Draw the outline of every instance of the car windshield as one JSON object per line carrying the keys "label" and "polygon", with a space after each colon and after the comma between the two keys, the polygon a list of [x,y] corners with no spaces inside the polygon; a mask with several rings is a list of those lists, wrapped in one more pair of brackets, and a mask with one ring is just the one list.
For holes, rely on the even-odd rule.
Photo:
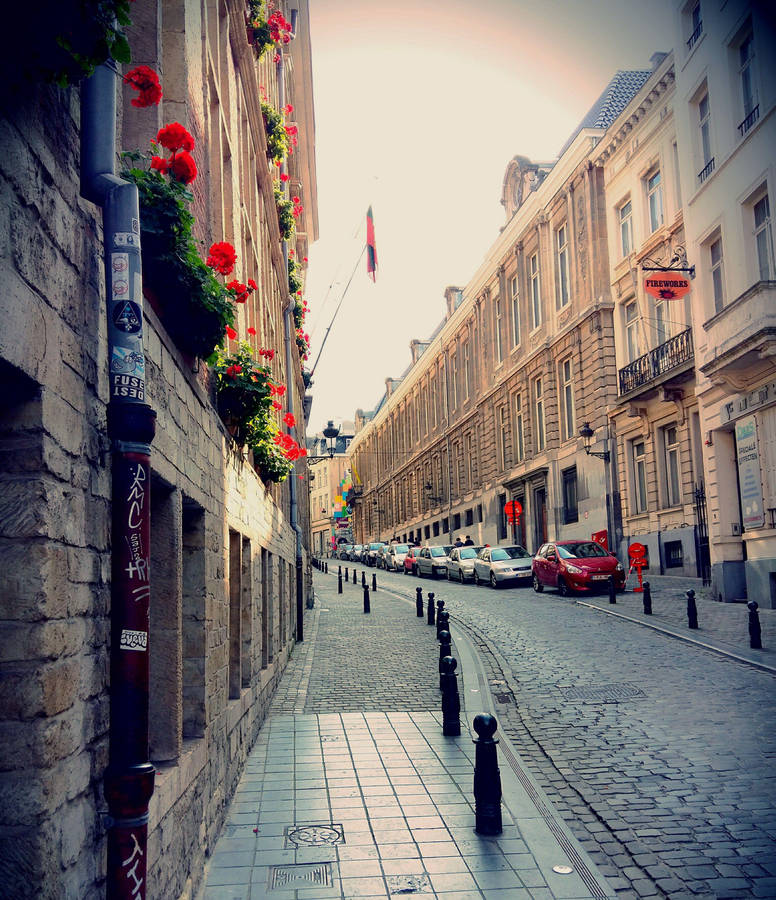
{"label": "car windshield", "polygon": [[478,553],[478,548],[470,546],[460,548],[459,555],[459,559],[472,559],[477,557]]}
{"label": "car windshield", "polygon": [[558,555],[564,558],[582,558],[605,557],[610,556],[598,543],[590,541],[561,545],[557,545]]}
{"label": "car windshield", "polygon": [[432,557],[441,557],[446,556],[450,548],[444,547],[430,547]]}
{"label": "car windshield", "polygon": [[370,543],[369,545],[369,549],[372,550],[377,550],[384,546],[382,543]]}
{"label": "car windshield", "polygon": [[398,545],[394,545],[394,553],[407,553],[409,549],[408,545],[400,544]]}
{"label": "car windshield", "polygon": [[500,561],[510,559],[516,559],[529,558],[530,554],[521,546],[509,546],[511,547],[494,548],[491,553],[491,559],[494,561]]}

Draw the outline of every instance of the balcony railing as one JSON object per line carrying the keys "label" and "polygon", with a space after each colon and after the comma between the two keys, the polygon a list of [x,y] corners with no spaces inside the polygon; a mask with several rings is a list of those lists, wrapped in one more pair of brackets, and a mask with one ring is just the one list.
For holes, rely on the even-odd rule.
{"label": "balcony railing", "polygon": [[738,128],[741,138],[745,135],[759,119],[759,105],[757,103],[743,121],[739,124]]}
{"label": "balcony railing", "polygon": [[698,177],[701,184],[705,181],[714,170],[715,166],[715,158],[711,157],[702,170],[698,173]]}
{"label": "balcony railing", "polygon": [[619,395],[627,394],[677,367],[693,359],[693,351],[692,330],[688,328],[632,362],[619,370]]}
{"label": "balcony railing", "polygon": [[703,31],[703,25],[701,20],[698,24],[686,42],[688,51],[692,50],[693,46],[697,43]]}

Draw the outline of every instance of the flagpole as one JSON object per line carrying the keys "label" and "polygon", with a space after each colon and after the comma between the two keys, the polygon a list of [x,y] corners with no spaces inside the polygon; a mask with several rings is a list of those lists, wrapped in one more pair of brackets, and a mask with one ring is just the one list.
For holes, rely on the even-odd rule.
{"label": "flagpole", "polygon": [[314,373],[330,331],[333,325],[334,321],[357,270],[366,250],[366,243],[362,248],[350,277],[343,292],[322,340],[318,355],[310,372],[310,379]]}

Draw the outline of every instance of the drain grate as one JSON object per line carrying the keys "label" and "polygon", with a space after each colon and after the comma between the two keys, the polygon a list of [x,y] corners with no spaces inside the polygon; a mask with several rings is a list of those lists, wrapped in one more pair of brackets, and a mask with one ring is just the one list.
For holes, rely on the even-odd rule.
{"label": "drain grate", "polygon": [[426,873],[415,875],[405,875],[387,876],[386,880],[390,895],[405,895],[423,893],[431,893],[432,889],[428,876]]}
{"label": "drain grate", "polygon": [[293,846],[300,847],[337,845],[345,843],[343,828],[342,824],[320,824],[296,825],[286,826],[285,833],[286,847]]}
{"label": "drain grate", "polygon": [[582,687],[567,686],[558,688],[565,700],[578,700],[598,703],[603,702],[616,702],[637,697],[646,697],[645,693],[635,685],[624,683],[619,684],[611,684]]}
{"label": "drain grate", "polygon": [[293,890],[297,888],[322,887],[329,887],[333,885],[331,863],[317,863],[313,864],[300,864],[270,867],[269,890]]}
{"label": "drain grate", "polygon": [[512,696],[507,693],[497,693],[493,695],[495,699],[499,704],[510,704],[512,701]]}

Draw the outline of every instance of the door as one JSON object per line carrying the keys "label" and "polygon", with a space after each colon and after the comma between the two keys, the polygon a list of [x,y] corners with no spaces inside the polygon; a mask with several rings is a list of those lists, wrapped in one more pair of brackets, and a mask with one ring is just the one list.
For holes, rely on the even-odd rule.
{"label": "door", "polygon": [[547,541],[547,521],[546,498],[546,488],[542,487],[534,490],[533,496],[534,530],[534,548],[538,548],[539,546]]}

